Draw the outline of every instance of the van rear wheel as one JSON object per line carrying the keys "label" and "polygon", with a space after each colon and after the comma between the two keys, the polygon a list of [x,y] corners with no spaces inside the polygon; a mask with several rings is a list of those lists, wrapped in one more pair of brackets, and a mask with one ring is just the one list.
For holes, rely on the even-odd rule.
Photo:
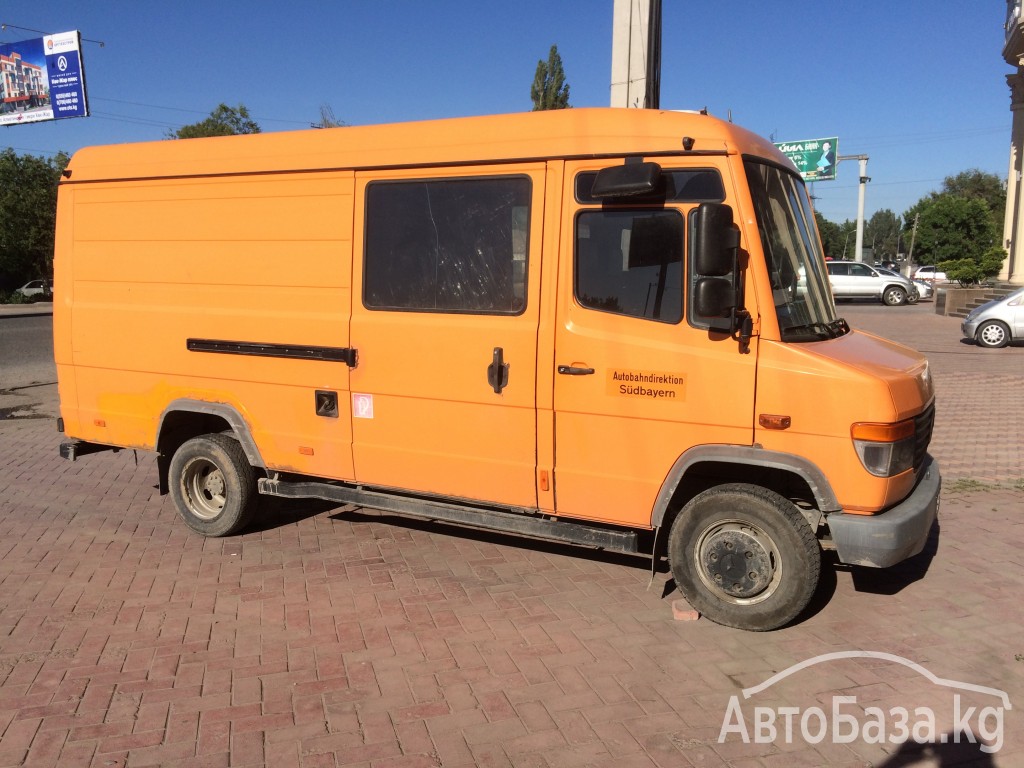
{"label": "van rear wheel", "polygon": [[225,434],[207,434],[189,440],[182,444],[174,454],[169,467],[170,493],[179,514],[190,528],[204,536],[213,537],[227,536],[244,528],[250,521],[258,499],[254,472],[238,442]]}
{"label": "van rear wheel", "polygon": [[821,551],[813,532],[801,513],[791,502],[770,490],[747,484],[727,484],[710,489],[693,498],[682,510],[673,524],[668,543],[672,573],[678,587],[691,606],[716,623],[751,631],[772,630],[789,623],[806,607],[818,586],[821,564]]}

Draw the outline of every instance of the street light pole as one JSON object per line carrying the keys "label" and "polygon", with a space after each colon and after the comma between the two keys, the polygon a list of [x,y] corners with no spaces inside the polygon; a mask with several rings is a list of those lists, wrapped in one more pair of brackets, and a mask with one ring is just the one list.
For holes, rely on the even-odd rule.
{"label": "street light pole", "polygon": [[865,202],[865,195],[866,183],[871,180],[867,175],[867,162],[869,158],[867,155],[850,155],[846,156],[838,156],[837,163],[844,160],[858,160],[860,172],[859,177],[858,208],[856,238],[854,260],[863,261],[864,208]]}

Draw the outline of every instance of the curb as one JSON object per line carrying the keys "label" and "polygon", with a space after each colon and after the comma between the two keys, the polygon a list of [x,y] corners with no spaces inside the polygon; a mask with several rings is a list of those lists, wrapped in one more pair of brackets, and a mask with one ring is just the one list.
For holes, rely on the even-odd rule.
{"label": "curb", "polygon": [[0,319],[15,317],[31,317],[46,316],[54,314],[52,305],[37,307],[34,305],[0,305]]}

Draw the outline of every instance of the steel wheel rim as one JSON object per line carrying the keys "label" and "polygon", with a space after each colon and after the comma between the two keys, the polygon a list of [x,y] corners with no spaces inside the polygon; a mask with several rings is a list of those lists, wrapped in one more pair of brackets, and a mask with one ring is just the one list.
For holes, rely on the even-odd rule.
{"label": "steel wheel rim", "polygon": [[217,465],[207,459],[195,458],[186,465],[182,473],[182,486],[183,494],[192,513],[201,519],[208,521],[217,518],[222,512],[227,501],[227,492],[225,479],[222,471]]}
{"label": "steel wheel rim", "polygon": [[[783,562],[775,542],[764,530],[748,521],[733,519],[717,522],[705,529],[698,538],[695,547],[696,571],[703,585],[722,600],[737,605],[754,605],[770,598],[778,588],[783,576]],[[746,572],[746,578],[729,578],[741,571],[740,563],[751,568]]]}
{"label": "steel wheel rim", "polygon": [[981,329],[981,336],[985,343],[992,345],[1001,344],[1005,338],[1005,333],[1002,327],[996,324],[991,324]]}
{"label": "steel wheel rim", "polygon": [[891,305],[899,305],[903,300],[903,293],[897,289],[889,289],[886,293],[887,302]]}

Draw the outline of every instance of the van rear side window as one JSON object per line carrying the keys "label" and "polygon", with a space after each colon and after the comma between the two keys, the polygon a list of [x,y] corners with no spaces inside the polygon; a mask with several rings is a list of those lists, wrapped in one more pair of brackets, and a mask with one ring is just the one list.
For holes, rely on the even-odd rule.
{"label": "van rear side window", "polygon": [[367,186],[365,256],[363,302],[368,309],[483,314],[520,314],[525,308],[531,180],[526,177],[489,177],[485,178],[374,182]]}

